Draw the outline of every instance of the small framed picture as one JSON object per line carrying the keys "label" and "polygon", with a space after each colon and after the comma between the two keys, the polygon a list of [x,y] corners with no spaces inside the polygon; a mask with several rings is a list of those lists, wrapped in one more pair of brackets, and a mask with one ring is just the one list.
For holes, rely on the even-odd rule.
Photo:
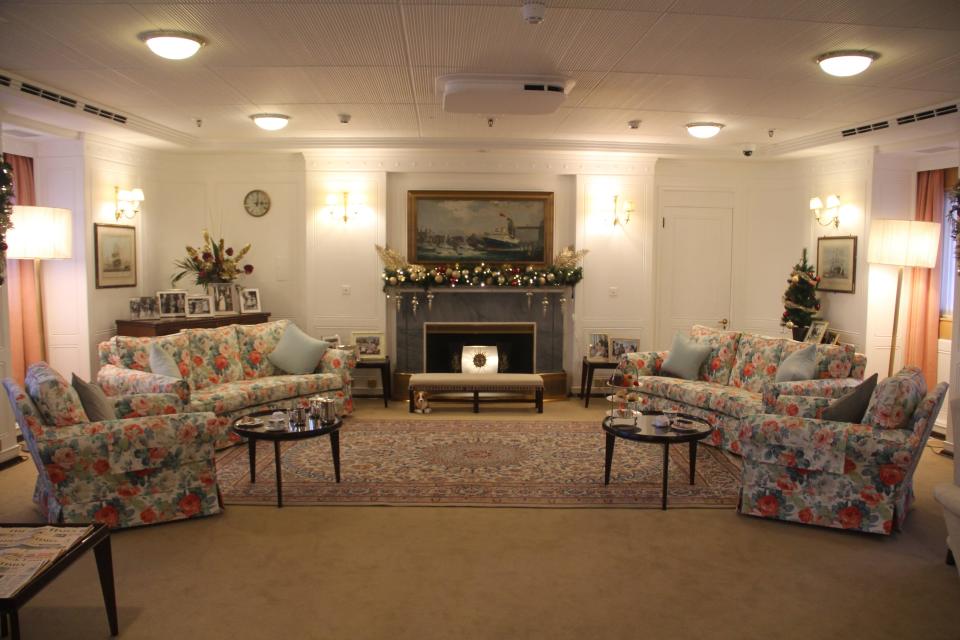
{"label": "small framed picture", "polygon": [[840,338],[839,333],[833,330],[828,330],[825,335],[823,340],[823,344],[836,345],[840,345],[839,338]]}
{"label": "small framed picture", "polygon": [[356,347],[358,358],[362,360],[370,360],[381,359],[386,356],[385,334],[381,333],[361,332],[352,332],[351,336],[353,343]]}
{"label": "small framed picture", "polygon": [[829,324],[829,322],[824,320],[813,320],[809,328],[804,339],[804,343],[811,343],[818,344],[822,342],[825,335],[826,335]]}
{"label": "small framed picture", "polygon": [[321,340],[328,343],[331,348],[336,348],[341,345],[341,340],[339,334],[331,334],[333,335],[323,336],[322,335]]}
{"label": "small framed picture", "polygon": [[214,315],[213,308],[213,300],[212,296],[204,295],[188,295],[186,299],[186,317],[205,317]]}
{"label": "small framed picture", "polygon": [[171,317],[184,316],[186,313],[186,302],[187,292],[183,290],[166,290],[157,292],[157,298],[160,317]]}
{"label": "small framed picture", "polygon": [[633,338],[625,338],[611,337],[609,342],[612,357],[618,359],[625,354],[639,352],[639,339]]}
{"label": "small framed picture", "polygon": [[817,274],[821,279],[817,287],[819,291],[847,293],[855,293],[855,287],[857,250],[857,236],[840,236],[836,237],[818,237],[817,254]]}
{"label": "small framed picture", "polygon": [[137,298],[129,298],[129,304],[130,320],[138,320],[141,318],[140,303],[141,298],[137,297]]}
{"label": "small framed picture", "polygon": [[590,360],[607,360],[610,356],[609,342],[608,335],[603,333],[591,333],[589,337],[588,349],[587,353]]}
{"label": "small framed picture", "polygon": [[94,223],[95,286],[99,289],[106,288],[137,287],[137,257],[136,228],[132,226]]}
{"label": "small framed picture", "polygon": [[209,285],[212,292],[213,304],[213,310],[215,315],[233,315],[238,313],[237,294],[235,286],[229,283],[217,283]]}
{"label": "small framed picture", "polygon": [[140,320],[157,319],[160,317],[158,299],[156,296],[143,296],[139,298],[140,304]]}
{"label": "small framed picture", "polygon": [[240,314],[246,314],[261,312],[261,306],[259,289],[255,288],[242,288],[240,291]]}

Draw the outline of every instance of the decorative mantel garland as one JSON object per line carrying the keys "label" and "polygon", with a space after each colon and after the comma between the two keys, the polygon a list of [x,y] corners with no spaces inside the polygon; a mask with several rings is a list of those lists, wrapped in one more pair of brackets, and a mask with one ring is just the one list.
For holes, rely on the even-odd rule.
{"label": "decorative mantel garland", "polygon": [[583,277],[583,270],[579,264],[588,250],[575,251],[569,247],[556,256],[551,266],[537,269],[532,266],[522,267],[507,265],[491,265],[484,263],[462,264],[458,263],[430,266],[410,265],[403,256],[392,250],[374,245],[385,266],[383,271],[384,291],[389,287],[405,287],[427,289],[434,287],[537,287],[552,288],[576,285]]}
{"label": "decorative mantel garland", "polygon": [[13,227],[11,218],[12,214],[12,207],[10,200],[14,196],[13,189],[13,179],[12,166],[8,163],[4,162],[0,162],[0,286],[5,282],[5,275],[6,252],[8,248],[6,241],[6,231]]}

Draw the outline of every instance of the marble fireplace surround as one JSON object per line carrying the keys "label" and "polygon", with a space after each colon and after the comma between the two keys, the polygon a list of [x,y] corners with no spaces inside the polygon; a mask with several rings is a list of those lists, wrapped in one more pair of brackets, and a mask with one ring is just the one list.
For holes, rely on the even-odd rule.
{"label": "marble fireplace surround", "polygon": [[531,323],[535,325],[535,373],[563,372],[566,307],[572,304],[572,290],[568,288],[544,289],[480,289],[436,288],[428,292],[393,289],[388,289],[388,310],[396,314],[395,330],[396,360],[395,371],[407,373],[424,372],[425,323],[454,323],[463,324],[486,323]]}

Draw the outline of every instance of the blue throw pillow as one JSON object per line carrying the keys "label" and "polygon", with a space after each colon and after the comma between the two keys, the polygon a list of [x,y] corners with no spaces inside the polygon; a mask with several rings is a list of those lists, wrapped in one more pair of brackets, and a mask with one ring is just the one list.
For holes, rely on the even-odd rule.
{"label": "blue throw pillow", "polygon": [[314,338],[306,334],[295,325],[291,323],[286,328],[276,347],[267,357],[271,363],[288,374],[295,374],[302,375],[314,372],[328,347],[328,343]]}
{"label": "blue throw pillow", "polygon": [[816,379],[816,359],[817,351],[814,343],[793,353],[784,360],[779,366],[775,378],[776,383]]}
{"label": "blue throw pillow", "polygon": [[677,333],[674,338],[672,346],[666,359],[660,367],[660,376],[674,377],[689,380],[697,380],[699,373],[700,367],[710,353],[713,348],[708,344],[701,344],[681,333]]}

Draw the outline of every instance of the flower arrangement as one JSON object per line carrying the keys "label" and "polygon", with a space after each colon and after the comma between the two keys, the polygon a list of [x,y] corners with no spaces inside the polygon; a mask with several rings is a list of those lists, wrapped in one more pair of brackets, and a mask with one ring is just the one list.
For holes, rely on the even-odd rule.
{"label": "flower arrangement", "polygon": [[170,284],[175,285],[183,278],[192,275],[197,285],[202,286],[217,283],[231,283],[241,275],[248,275],[253,273],[254,267],[250,264],[245,264],[241,266],[240,262],[252,247],[249,243],[237,252],[231,247],[227,247],[223,238],[214,243],[208,232],[204,229],[203,236],[204,244],[201,248],[186,247],[187,257],[173,263],[180,271],[172,276]]}
{"label": "flower arrangement", "polygon": [[429,267],[408,264],[404,258],[392,250],[377,246],[377,250],[385,266],[383,273],[384,288],[395,286],[417,287],[427,289],[434,287],[554,287],[573,286],[583,279],[583,270],[579,263],[587,252],[568,249],[557,255],[552,266],[537,268],[532,266],[520,267],[508,265],[466,264],[433,265]]}

